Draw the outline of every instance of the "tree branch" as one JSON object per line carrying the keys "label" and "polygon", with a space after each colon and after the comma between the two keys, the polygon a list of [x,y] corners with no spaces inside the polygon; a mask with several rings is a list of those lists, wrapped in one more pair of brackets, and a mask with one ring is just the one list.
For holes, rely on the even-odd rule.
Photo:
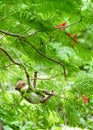
{"label": "tree branch", "polygon": [[38,71],[36,71],[35,70],[34,75],[33,87],[36,88],[37,81],[37,77]]}
{"label": "tree branch", "polygon": [[11,56],[10,56],[6,50],[1,47],[0,46],[0,50],[2,50],[5,54],[11,61],[13,63],[16,65],[20,65],[21,64],[13,60]]}
{"label": "tree branch", "polygon": [[25,38],[30,37],[34,35],[40,31],[38,30],[37,30],[34,32],[26,36],[23,36],[19,34],[12,33],[2,30],[0,30],[0,32],[6,35],[7,35],[19,38]]}
{"label": "tree branch", "polygon": [[12,36],[19,38],[24,38],[24,36],[22,36],[19,34],[12,33],[2,30],[0,30],[0,32],[7,35]]}
{"label": "tree branch", "polygon": [[[65,67],[63,63],[52,58],[46,55],[40,51],[33,45],[30,43],[25,39],[27,37],[23,36],[22,36],[19,34],[10,33],[2,30],[0,30],[0,32],[10,36],[15,36],[13,37],[21,38],[21,40],[22,40],[30,46],[39,54],[47,59],[56,63],[62,66],[63,68],[65,78],[66,76],[66,72]],[[29,34],[31,35],[29,36],[33,36],[36,32],[39,32],[39,30],[37,30],[37,31],[33,33],[31,34],[33,35]]]}
{"label": "tree branch", "polygon": [[25,66],[22,68],[24,68],[27,79],[29,87],[30,87],[31,83],[30,80],[30,76]]}
{"label": "tree branch", "polygon": [[33,48],[36,52],[47,59],[56,63],[63,67],[63,71],[65,72],[63,72],[65,77],[66,77],[66,74],[65,65],[61,62],[50,57],[46,55],[40,51],[33,45],[27,41],[25,40],[23,40],[23,41]]}
{"label": "tree branch", "polygon": [[22,64],[15,61],[13,59],[10,55],[4,48],[0,47],[0,50],[4,52],[5,54],[13,64],[9,64],[7,67],[9,67],[9,65],[13,65],[14,64],[15,65],[22,66],[25,72],[28,83],[29,87],[30,85],[30,76],[28,72],[27,71],[26,67],[22,65]]}

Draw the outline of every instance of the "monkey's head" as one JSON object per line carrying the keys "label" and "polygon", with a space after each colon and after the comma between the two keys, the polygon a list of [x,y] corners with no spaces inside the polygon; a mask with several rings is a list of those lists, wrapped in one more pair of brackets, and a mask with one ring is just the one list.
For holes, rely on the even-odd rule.
{"label": "monkey's head", "polygon": [[20,80],[20,81],[17,82],[15,89],[19,91],[26,86],[26,83],[25,82]]}

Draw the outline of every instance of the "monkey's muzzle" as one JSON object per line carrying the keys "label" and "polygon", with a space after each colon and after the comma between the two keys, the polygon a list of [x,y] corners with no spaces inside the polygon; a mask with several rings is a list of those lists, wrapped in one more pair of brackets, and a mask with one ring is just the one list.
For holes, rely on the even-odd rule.
{"label": "monkey's muzzle", "polygon": [[20,88],[16,87],[15,86],[15,90],[20,91]]}

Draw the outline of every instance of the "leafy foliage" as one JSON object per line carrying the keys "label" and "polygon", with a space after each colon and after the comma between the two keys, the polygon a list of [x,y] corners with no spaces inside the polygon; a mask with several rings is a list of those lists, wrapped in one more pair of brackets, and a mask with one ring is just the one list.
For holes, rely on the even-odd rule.
{"label": "leafy foliage", "polygon": [[[68,126],[79,127],[93,130],[93,106],[92,108],[93,100],[93,86],[92,88],[93,80],[92,82],[93,74],[93,47],[92,43],[93,39],[92,35],[93,29],[93,21],[92,12],[93,2],[90,0],[53,0],[35,0],[37,1],[29,0],[21,1],[15,0],[0,0],[0,122],[4,123],[5,130],[22,130],[20,129],[29,130],[29,129],[36,130],[50,129],[53,130],[59,130],[63,128],[63,124]],[[27,74],[30,74],[30,79],[33,78],[33,74],[35,71],[39,71],[38,77],[42,78],[48,78],[48,80],[38,80],[38,87],[43,89],[52,90],[56,91],[57,95],[44,105],[32,105],[21,99],[21,95],[14,90],[15,85],[18,80],[25,80],[28,84],[28,80]],[[62,22],[66,22],[66,27],[63,29],[59,29],[55,26],[61,26]],[[85,104],[83,100],[83,96],[85,93],[88,99],[88,104]],[[76,39],[74,39],[73,35],[77,34]],[[66,35],[70,32],[71,36]]]}

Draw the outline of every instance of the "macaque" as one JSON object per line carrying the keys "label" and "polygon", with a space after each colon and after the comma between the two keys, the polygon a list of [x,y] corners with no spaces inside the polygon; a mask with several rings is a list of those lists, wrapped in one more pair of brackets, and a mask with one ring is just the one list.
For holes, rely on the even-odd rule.
{"label": "macaque", "polygon": [[49,91],[38,89],[39,88],[30,87],[27,85],[26,84],[24,81],[18,81],[15,88],[17,90],[21,93],[22,97],[23,97],[30,103],[35,104],[42,103],[46,103],[52,96],[56,95],[54,91],[49,92]]}

